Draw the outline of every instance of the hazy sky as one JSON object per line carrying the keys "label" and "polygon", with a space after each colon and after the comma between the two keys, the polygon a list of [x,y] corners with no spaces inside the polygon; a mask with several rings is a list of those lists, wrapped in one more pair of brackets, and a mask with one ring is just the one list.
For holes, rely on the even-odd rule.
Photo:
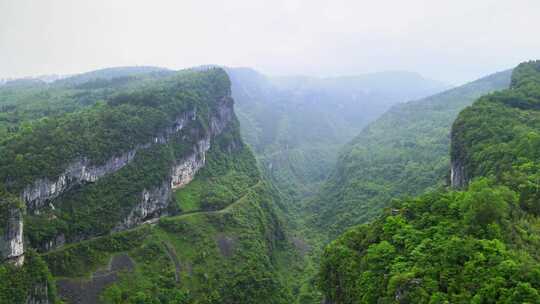
{"label": "hazy sky", "polygon": [[179,0],[175,1],[99,0],[0,0],[0,77],[17,77],[40,74],[72,73],[112,66],[137,65],[154,65],[172,68],[180,68],[204,64],[216,64],[232,66],[250,66],[269,74],[292,74],[330,75],[353,74],[390,70],[404,70],[415,71],[434,79],[456,84],[513,66],[523,60],[540,58],[540,0],[333,0],[329,1],[317,0]]}

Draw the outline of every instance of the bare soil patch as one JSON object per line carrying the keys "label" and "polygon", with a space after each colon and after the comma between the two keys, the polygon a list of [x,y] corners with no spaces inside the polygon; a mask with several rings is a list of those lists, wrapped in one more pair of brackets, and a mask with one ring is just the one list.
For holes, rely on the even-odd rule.
{"label": "bare soil patch", "polygon": [[135,265],[132,259],[126,254],[121,254],[112,257],[108,266],[104,269],[99,270],[93,273],[90,280],[84,279],[62,279],[57,281],[57,286],[59,295],[66,303],[73,304],[94,304],[99,303],[99,297],[101,293],[105,288],[118,280],[118,273],[122,271],[132,272]]}
{"label": "bare soil patch", "polygon": [[216,236],[216,241],[221,254],[226,257],[230,257],[233,255],[237,240],[236,237],[226,236],[225,234],[221,233]]}

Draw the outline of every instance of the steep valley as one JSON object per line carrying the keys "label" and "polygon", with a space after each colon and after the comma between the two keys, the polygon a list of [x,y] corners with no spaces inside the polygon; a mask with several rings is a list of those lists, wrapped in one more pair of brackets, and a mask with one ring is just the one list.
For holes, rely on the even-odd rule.
{"label": "steep valley", "polygon": [[414,73],[404,72],[385,72],[353,76],[321,78],[297,76],[281,77],[269,77],[248,68],[226,68],[232,82],[232,94],[235,100],[243,138],[252,148],[261,165],[261,169],[289,200],[297,202],[307,196],[313,195],[332,170],[341,147],[356,136],[366,125],[374,120],[395,104],[431,95],[444,90],[447,86]]}
{"label": "steep valley", "polygon": [[[536,133],[537,63],[530,63],[451,89],[411,73],[393,72],[336,78],[268,77],[246,68],[202,67],[179,71],[150,67],[111,68],[68,77],[48,83],[39,81],[6,83],[0,87],[0,223],[3,262],[0,266],[0,303],[160,303],[299,303],[461,303],[498,296],[507,300],[526,288],[537,288],[534,276],[522,274],[524,267],[535,267],[536,225],[535,162]],[[461,272],[486,262],[518,279],[490,282],[490,271]],[[475,275],[490,283],[473,285],[474,294],[465,293],[459,282]],[[493,202],[502,209],[492,214],[484,202]],[[504,295],[489,294],[490,289],[506,287]],[[452,248],[466,249],[463,256],[455,256]],[[469,258],[482,252],[488,261]],[[444,262],[449,272],[441,272],[437,265]],[[519,249],[530,256],[516,258]],[[444,247],[430,248],[430,241]],[[446,189],[449,184],[464,191]],[[535,302],[534,294],[525,298]]]}
{"label": "steep valley", "polygon": [[459,114],[451,129],[450,163],[446,162],[451,188],[439,188],[417,196],[393,201],[383,213],[370,223],[350,229],[327,247],[322,258],[319,282],[328,303],[540,303],[538,272],[540,265],[538,254],[538,153],[540,66],[538,60],[520,64],[513,72],[508,89],[482,96]]}
{"label": "steep valley", "polygon": [[420,194],[428,190],[444,186],[449,178],[450,127],[461,110],[473,103],[476,99],[487,93],[507,88],[510,83],[511,71],[503,71],[426,98],[396,105],[364,129],[342,149],[336,166],[330,177],[316,197],[306,203],[313,226],[327,232],[333,238],[351,226],[365,223],[375,218],[395,198]]}

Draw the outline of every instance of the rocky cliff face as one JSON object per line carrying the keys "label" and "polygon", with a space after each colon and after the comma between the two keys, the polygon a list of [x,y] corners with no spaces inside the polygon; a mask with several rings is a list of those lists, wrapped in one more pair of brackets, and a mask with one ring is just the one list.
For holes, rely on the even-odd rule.
{"label": "rocky cliff face", "polygon": [[232,120],[234,116],[233,103],[233,99],[229,96],[227,96],[222,98],[218,101],[218,105],[215,112],[212,116],[212,118],[210,122],[211,134],[213,136],[220,134],[225,128]]}
{"label": "rocky cliff face", "polygon": [[[57,178],[53,180],[46,178],[42,178],[35,181],[26,187],[21,194],[22,199],[25,201],[30,212],[37,212],[49,201],[57,197],[68,189],[71,185],[87,182],[94,182],[105,175],[113,173],[123,168],[133,160],[138,150],[147,148],[154,144],[166,144],[171,136],[180,131],[191,121],[196,120],[196,110],[186,112],[175,120],[174,123],[160,134],[154,137],[152,141],[135,147],[134,149],[113,157],[103,164],[98,166],[92,165],[91,161],[86,158],[72,162],[64,172]],[[206,139],[198,142],[201,147],[199,152],[204,150],[203,154],[208,150],[210,138],[220,134],[232,119],[234,114],[232,106],[233,102],[231,97],[227,96],[218,100],[218,104],[215,112],[212,116],[209,123],[210,127],[210,133]],[[182,168],[180,164],[175,171],[186,174],[186,177],[193,174],[204,164],[204,157],[201,158],[201,153],[197,153],[197,161],[192,162],[191,168]],[[173,181],[175,189],[182,184],[178,178]]]}
{"label": "rocky cliff face", "polygon": [[170,178],[161,185],[153,189],[143,191],[141,195],[141,201],[134,207],[126,218],[113,230],[117,231],[132,228],[144,222],[153,220],[165,214],[166,210],[169,206],[173,190],[183,187],[192,181],[198,171],[205,165],[207,152],[211,146],[211,140],[220,134],[234,118],[233,106],[233,100],[229,97],[224,97],[218,101],[218,105],[209,122],[210,132],[197,141],[191,152],[176,163],[171,169],[171,173]]}
{"label": "rocky cliff face", "polygon": [[24,262],[23,228],[23,219],[22,212],[19,208],[13,207],[9,209],[9,213],[6,227],[2,242],[2,255],[3,259],[13,263],[18,266],[21,266]]}
{"label": "rocky cliff face", "polygon": [[[164,215],[170,204],[173,190],[183,187],[193,180],[196,173],[205,165],[207,152],[211,146],[211,141],[223,131],[234,118],[233,101],[229,95],[217,100],[217,104],[208,121],[208,129],[202,132],[198,129],[199,138],[189,153],[175,162],[170,171],[170,176],[157,187],[150,189],[142,189],[139,202],[112,231],[117,231],[131,228]],[[152,141],[144,144],[138,145],[133,149],[111,158],[102,165],[93,165],[90,160],[85,158],[72,162],[62,174],[55,179],[42,178],[35,181],[24,189],[20,195],[30,213],[37,213],[51,201],[70,189],[73,185],[95,182],[103,176],[114,173],[132,162],[139,150],[148,148],[152,145],[168,143],[172,136],[184,129],[190,122],[197,119],[197,110],[185,111],[172,125],[155,136]],[[18,265],[24,264],[23,218],[21,209],[13,208],[10,212],[2,243],[2,258]],[[40,250],[47,251],[64,245],[66,241],[64,234],[59,234],[53,239],[40,245]],[[43,303],[33,299],[29,299],[30,303]]]}
{"label": "rocky cliff face", "polygon": [[[183,187],[192,181],[198,171],[206,164],[206,154],[210,148],[212,140],[221,133],[234,120],[233,99],[227,96],[217,100],[216,106],[208,119],[208,130],[193,130],[189,136],[197,138],[190,152],[186,153],[182,158],[176,161],[170,170],[170,175],[158,186],[148,189],[142,189],[139,201],[112,231],[118,231],[132,228],[145,222],[152,221],[166,214],[171,200],[173,190]],[[50,201],[69,189],[73,184],[91,183],[108,174],[112,174],[129,164],[134,158],[138,150],[147,148],[155,144],[167,144],[174,134],[181,131],[191,121],[197,119],[196,110],[185,113],[175,121],[173,125],[159,135],[154,138],[152,142],[138,146],[134,149],[108,160],[103,166],[90,166],[88,160],[78,161],[69,166],[67,170],[56,180],[40,179],[29,186],[23,191],[22,196],[29,209],[36,213]],[[55,238],[40,246],[40,250],[47,251],[62,246],[67,242],[64,234],[59,234]]]}
{"label": "rocky cliff face", "polygon": [[466,160],[468,159],[466,149],[464,146],[462,139],[462,134],[463,130],[461,121],[458,117],[452,126],[450,137],[451,137],[450,158],[450,183],[451,187],[458,189],[466,187],[470,179],[469,173],[467,171]]}
{"label": "rocky cliff face", "polygon": [[193,153],[182,160],[176,165],[172,169],[171,184],[171,188],[174,189],[180,188],[188,184],[194,177],[197,171],[204,166],[206,159],[206,153],[210,148],[210,138],[204,138],[198,142]]}
{"label": "rocky cliff face", "polygon": [[143,190],[140,202],[133,208],[129,214],[113,231],[120,231],[134,227],[146,221],[150,221],[163,215],[170,202],[172,193],[170,183],[166,182],[160,186],[150,190]]}
{"label": "rocky cliff face", "polygon": [[57,235],[56,236],[53,240],[51,240],[44,244],[42,248],[39,249],[42,251],[48,251],[58,247],[63,246],[66,242],[65,234],[61,233]]}
{"label": "rocky cliff face", "polygon": [[452,188],[461,188],[465,187],[468,183],[468,181],[465,172],[465,167],[461,160],[459,159],[452,159],[451,162],[450,180]]}
{"label": "rocky cliff face", "polygon": [[67,169],[55,180],[50,180],[46,178],[39,179],[24,189],[21,195],[23,199],[26,203],[29,211],[34,212],[39,212],[39,209],[43,207],[46,202],[57,197],[68,189],[72,185],[85,182],[94,182],[105,175],[113,173],[123,168],[133,160],[138,150],[147,148],[154,144],[166,144],[171,136],[180,131],[191,121],[196,119],[196,111],[187,111],[175,120],[174,123],[160,134],[155,136],[151,142],[136,146],[134,149],[113,157],[107,161],[103,165],[95,166],[91,165],[91,161],[87,159],[78,160],[69,165]]}

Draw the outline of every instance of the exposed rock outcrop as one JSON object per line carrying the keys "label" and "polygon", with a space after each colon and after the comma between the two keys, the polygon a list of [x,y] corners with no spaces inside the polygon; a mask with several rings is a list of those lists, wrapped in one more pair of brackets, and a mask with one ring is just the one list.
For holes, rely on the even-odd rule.
{"label": "exposed rock outcrop", "polygon": [[122,223],[115,227],[114,231],[118,231],[128,229],[136,226],[148,220],[159,217],[165,214],[165,211],[169,205],[172,193],[170,183],[166,182],[159,186],[150,190],[143,190],[140,202],[131,210],[130,214],[126,217]]}
{"label": "exposed rock outcrop", "polygon": [[46,243],[42,249],[44,251],[48,251],[62,246],[66,243],[66,239],[64,234],[63,233],[59,233],[54,239],[55,240],[50,240],[50,241]]}
{"label": "exposed rock outcrop", "polygon": [[140,201],[131,211],[124,221],[113,230],[118,231],[134,227],[142,223],[159,217],[165,215],[171,199],[173,189],[177,189],[183,187],[193,180],[196,173],[204,166],[206,159],[206,153],[210,148],[210,138],[205,138],[197,142],[192,153],[188,155],[178,162],[171,170],[170,180],[168,180],[158,187],[148,190],[143,190]]}
{"label": "exposed rock outcrop", "polygon": [[[208,120],[208,128],[187,129],[187,133],[181,138],[195,142],[190,151],[175,162],[170,169],[170,174],[160,185],[150,189],[141,189],[140,199],[124,218],[112,231],[119,231],[132,228],[145,222],[153,221],[166,214],[171,201],[173,190],[183,187],[192,181],[196,174],[206,164],[206,154],[210,149],[212,140],[221,133],[234,120],[233,101],[228,95],[216,100],[216,106],[212,111]],[[43,179],[38,180],[24,190],[22,196],[31,212],[39,213],[39,209],[48,204],[52,206],[50,201],[77,184],[94,182],[105,175],[113,173],[128,165],[135,157],[138,150],[147,148],[155,144],[167,144],[174,134],[181,131],[191,121],[197,119],[196,110],[184,112],[185,113],[160,135],[153,138],[152,142],[141,145],[125,153],[110,159],[104,164],[100,166],[92,166],[88,159],[80,160],[72,164],[54,181]],[[41,246],[41,251],[47,251],[62,246],[67,242],[64,234],[60,234]]]}
{"label": "exposed rock outcrop", "polygon": [[458,159],[452,159],[451,162],[451,169],[450,176],[451,186],[454,188],[461,188],[465,187],[468,183],[468,181],[465,172],[465,167],[462,162]]}
{"label": "exposed rock outcrop", "polygon": [[129,163],[136,155],[137,149],[132,150],[110,159],[103,166],[91,166],[88,159],[79,160],[73,163],[59,176],[57,180],[52,181],[46,178],[40,179],[36,181],[31,185],[27,187],[23,190],[22,197],[27,204],[28,209],[32,211],[36,211],[43,207],[46,201],[55,198],[68,189],[71,184],[83,182],[94,182],[104,175],[117,171]]}
{"label": "exposed rock outcrop", "polygon": [[180,159],[176,163],[171,169],[171,177],[158,187],[150,190],[143,190],[141,197],[141,201],[132,209],[127,217],[113,230],[117,231],[131,228],[143,223],[160,217],[165,214],[171,200],[172,191],[183,187],[192,181],[198,171],[203,168],[206,162],[206,154],[211,146],[211,140],[223,132],[223,131],[234,118],[233,101],[230,97],[223,97],[218,102],[215,112],[211,115],[209,123],[210,128],[209,133],[203,136],[192,148],[192,152]]}
{"label": "exposed rock outcrop", "polygon": [[171,184],[171,188],[175,189],[180,188],[186,185],[193,180],[196,173],[199,169],[203,167],[206,161],[206,153],[210,148],[210,138],[206,138],[199,141],[196,146],[193,153],[189,155],[182,160],[176,165],[172,169]]}
{"label": "exposed rock outcrop", "polygon": [[8,212],[8,217],[2,242],[2,255],[3,259],[13,263],[18,266],[22,266],[24,262],[24,255],[23,232],[23,217],[21,209],[15,207],[11,207]]}
{"label": "exposed rock outcrop", "polygon": [[42,208],[47,201],[56,198],[74,184],[85,182],[94,182],[105,175],[116,172],[131,162],[134,158],[138,150],[147,148],[154,144],[166,144],[171,136],[184,128],[190,120],[196,120],[196,110],[186,112],[176,119],[173,124],[161,133],[153,138],[151,142],[139,145],[133,149],[111,158],[102,165],[96,166],[92,165],[90,160],[86,158],[72,162],[62,174],[55,180],[51,180],[47,178],[42,178],[35,181],[24,189],[21,195],[23,199],[26,203],[29,211],[35,212]]}
{"label": "exposed rock outcrop", "polygon": [[91,274],[90,278],[84,279],[63,278],[57,280],[57,287],[58,293],[65,303],[74,304],[89,304],[102,303],[99,298],[105,288],[118,281],[121,272],[128,273],[132,272],[135,267],[135,262],[126,254],[119,254],[112,257],[107,267],[103,269],[100,269]]}
{"label": "exposed rock outcrop", "polygon": [[229,95],[220,99],[218,103],[217,109],[212,118],[210,122],[210,125],[212,136],[219,135],[232,120],[234,116],[233,104],[233,100]]}

